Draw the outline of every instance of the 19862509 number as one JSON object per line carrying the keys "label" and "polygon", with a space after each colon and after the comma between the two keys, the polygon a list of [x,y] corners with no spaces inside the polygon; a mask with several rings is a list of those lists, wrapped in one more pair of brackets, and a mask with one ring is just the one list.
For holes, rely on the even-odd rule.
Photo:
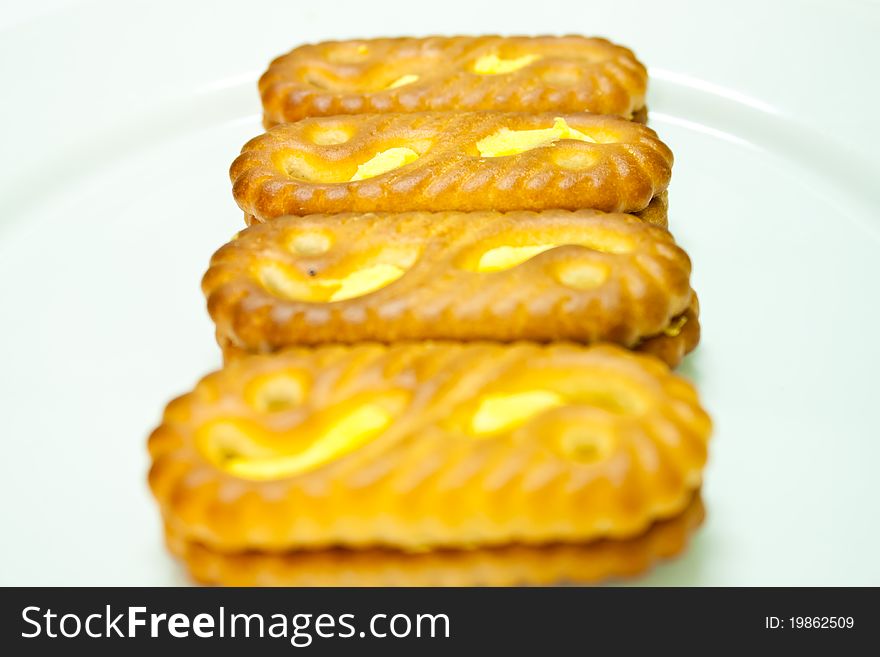
{"label": "19862509 number", "polygon": [[854,617],[829,617],[825,616],[819,617],[794,617],[789,617],[790,627],[794,629],[851,629],[854,625]]}

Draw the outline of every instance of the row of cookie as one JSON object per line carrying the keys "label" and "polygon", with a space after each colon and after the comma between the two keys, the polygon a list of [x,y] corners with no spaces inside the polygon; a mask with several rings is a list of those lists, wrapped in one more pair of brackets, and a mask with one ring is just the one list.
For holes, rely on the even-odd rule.
{"label": "row of cookie", "polygon": [[689,539],[705,517],[701,498],[697,496],[678,516],[655,523],[644,533],[628,539],[608,539],[583,543],[557,543],[550,545],[534,546],[521,544],[456,550],[404,551],[376,547],[357,550],[336,549],[272,553],[254,552],[223,554],[188,541],[178,541],[173,533],[168,536],[172,552],[185,561],[193,577],[201,583],[239,586],[486,586],[553,585],[561,583],[592,584],[614,578],[632,577],[641,574],[658,561],[676,557],[687,547]]}
{"label": "row of cookie", "polygon": [[[230,581],[219,563],[236,563],[242,551],[261,553],[331,547],[449,548],[591,540],[602,537],[625,541],[685,509],[699,485],[710,424],[691,387],[652,359],[605,347],[497,343],[517,340],[609,342],[652,353],[674,366],[698,341],[697,304],[689,283],[690,261],[666,231],[666,193],[673,156],[651,130],[632,122],[565,110],[590,108],[644,116],[644,70],[624,48],[580,37],[502,40],[485,37],[308,45],[275,62],[261,81],[267,122],[339,111],[441,109],[432,113],[318,117],[276,127],[246,145],[231,169],[236,199],[253,225],[215,255],[203,284],[228,364],[166,410],[162,426],[151,436],[151,480],[173,549],[203,578]],[[532,112],[470,112],[491,97],[499,107]],[[550,97],[554,114],[534,113]],[[239,356],[288,349],[277,356]],[[602,211],[638,212],[642,218]],[[276,557],[255,562],[279,566]]]}
{"label": "row of cookie", "polygon": [[631,215],[583,211],[546,210],[541,212],[453,212],[353,213],[282,218],[250,227],[216,253],[202,283],[225,355],[274,352],[289,346],[374,341],[389,343],[404,340],[458,340],[610,342],[655,355],[674,367],[699,341],[698,304],[690,285],[691,261],[666,230],[648,224]]}
{"label": "row of cookie", "polygon": [[259,81],[265,128],[314,116],[369,114],[396,112],[452,111],[587,112],[616,116],[645,122],[647,115],[645,100],[648,78],[647,71],[630,50],[605,39],[574,35],[535,37],[463,36],[454,37],[394,38],[325,42],[300,46],[273,61]]}

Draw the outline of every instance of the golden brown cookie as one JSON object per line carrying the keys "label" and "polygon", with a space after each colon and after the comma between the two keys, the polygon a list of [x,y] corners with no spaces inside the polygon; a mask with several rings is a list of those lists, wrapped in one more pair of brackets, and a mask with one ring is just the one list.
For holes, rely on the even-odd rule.
{"label": "golden brown cookie", "polygon": [[[659,334],[648,338],[632,347],[634,351],[655,356],[671,367],[677,367],[686,355],[693,351],[699,343],[701,332],[698,313],[699,307],[697,297],[693,294],[691,304],[685,312],[672,320],[670,327]],[[215,336],[222,353],[224,362],[255,354],[237,345],[217,330]]]}
{"label": "golden brown cookie", "polygon": [[640,211],[632,213],[647,223],[664,228],[668,228],[668,209],[669,205],[668,198],[668,191],[664,191],[652,198],[652,199],[647,207]]}
{"label": "golden brown cookie", "polygon": [[603,39],[574,36],[504,37],[500,36],[404,38],[325,42],[299,47],[273,61],[259,82],[266,127],[312,116],[392,112],[493,110],[535,112],[589,112],[644,119],[647,71],[630,50]]}
{"label": "golden brown cookie", "polygon": [[[248,228],[216,253],[202,283],[221,343],[245,352],[268,353],[291,345],[434,339],[461,340],[614,342],[631,348],[677,327],[691,300],[689,258],[668,233],[629,215],[582,211],[551,210],[539,212],[351,214],[287,217]],[[676,350],[662,350],[674,367],[684,354]],[[695,339],[683,345],[683,349],[695,346]]]}
{"label": "golden brown cookie", "polygon": [[[640,211],[631,213],[634,216],[639,217],[642,221],[661,228],[668,229],[668,192],[664,191],[653,198],[645,209]],[[244,219],[247,226],[264,223],[251,215],[244,213]]]}
{"label": "golden brown cookie", "polygon": [[306,550],[277,553],[223,553],[208,549],[201,545],[178,540],[172,533],[168,537],[169,549],[184,561],[192,577],[199,583],[228,586],[490,586],[580,584],[596,584],[613,578],[632,577],[642,574],[659,561],[674,558],[684,551],[691,537],[703,520],[705,511],[698,493],[682,513],[672,518],[656,522],[643,534],[627,539],[607,539],[584,543],[557,543],[544,546],[518,545],[468,549],[449,549],[409,552],[381,548]]}
{"label": "golden brown cookie", "polygon": [[680,363],[682,359],[696,347],[700,340],[701,328],[699,321],[699,303],[696,294],[694,293],[685,312],[673,318],[668,326],[660,333],[645,339],[633,347],[637,351],[650,354],[658,358],[674,367]]}
{"label": "golden brown cookie", "polygon": [[306,119],[278,126],[247,143],[229,171],[237,204],[259,222],[285,215],[352,212],[448,211],[576,209],[589,208],[612,212],[640,212],[668,188],[673,160],[672,153],[649,127],[613,117],[585,114],[475,112],[463,113],[370,114]]}
{"label": "golden brown cookie", "polygon": [[711,424],[692,386],[656,359],[609,346],[597,346],[429,342],[391,345],[328,346],[239,359],[201,381],[192,392],[170,403],[148,443],[153,461],[149,481],[170,532],[181,540],[226,553],[250,550],[273,552],[310,548],[387,546],[406,549],[568,542],[631,537],[644,532],[655,521],[681,513],[700,484]]}

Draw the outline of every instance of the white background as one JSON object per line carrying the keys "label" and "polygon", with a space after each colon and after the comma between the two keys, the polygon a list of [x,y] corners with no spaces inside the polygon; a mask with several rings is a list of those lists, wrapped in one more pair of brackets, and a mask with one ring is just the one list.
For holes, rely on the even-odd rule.
{"label": "white background", "polygon": [[211,253],[243,225],[226,173],[242,142],[260,132],[256,79],[271,58],[304,41],[362,36],[473,33],[579,33],[604,35],[631,46],[652,70],[651,123],[676,152],[669,225],[694,260],[694,284],[702,299],[704,340],[682,370],[696,380],[717,424],[705,486],[708,520],[685,555],[637,582],[648,584],[880,584],[880,486],[880,349],[876,332],[880,326],[880,129],[877,122],[880,6],[866,1],[611,2],[543,0],[539,3],[439,2],[80,2],[3,3],[0,13],[0,210],[0,584],[175,584],[187,580],[163,549],[159,520],[146,486],[146,437],[167,401],[220,362],[198,283]]}

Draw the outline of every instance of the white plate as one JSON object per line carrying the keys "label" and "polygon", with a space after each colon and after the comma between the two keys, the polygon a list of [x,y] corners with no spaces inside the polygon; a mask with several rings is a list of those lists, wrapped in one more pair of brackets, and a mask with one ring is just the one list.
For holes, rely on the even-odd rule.
{"label": "white plate", "polygon": [[880,262],[880,138],[871,117],[878,106],[879,6],[868,2],[598,3],[545,1],[536,6],[443,1],[443,12],[416,10],[414,3],[54,2],[5,9],[0,22],[3,152],[0,254],[0,394],[2,417],[0,581],[5,584],[173,584],[186,579],[163,549],[159,520],[146,486],[145,439],[164,403],[220,363],[198,283],[211,252],[243,225],[232,199],[226,169],[243,142],[260,131],[255,79],[270,58],[301,42],[335,37],[440,33],[581,33],[606,35],[629,45],[652,67],[651,122],[677,154],[671,197],[671,229],[692,255],[703,311],[704,341],[682,370],[696,380],[717,424],[705,486],[708,520],[685,555],[638,581],[647,584],[880,584],[878,347]]}

